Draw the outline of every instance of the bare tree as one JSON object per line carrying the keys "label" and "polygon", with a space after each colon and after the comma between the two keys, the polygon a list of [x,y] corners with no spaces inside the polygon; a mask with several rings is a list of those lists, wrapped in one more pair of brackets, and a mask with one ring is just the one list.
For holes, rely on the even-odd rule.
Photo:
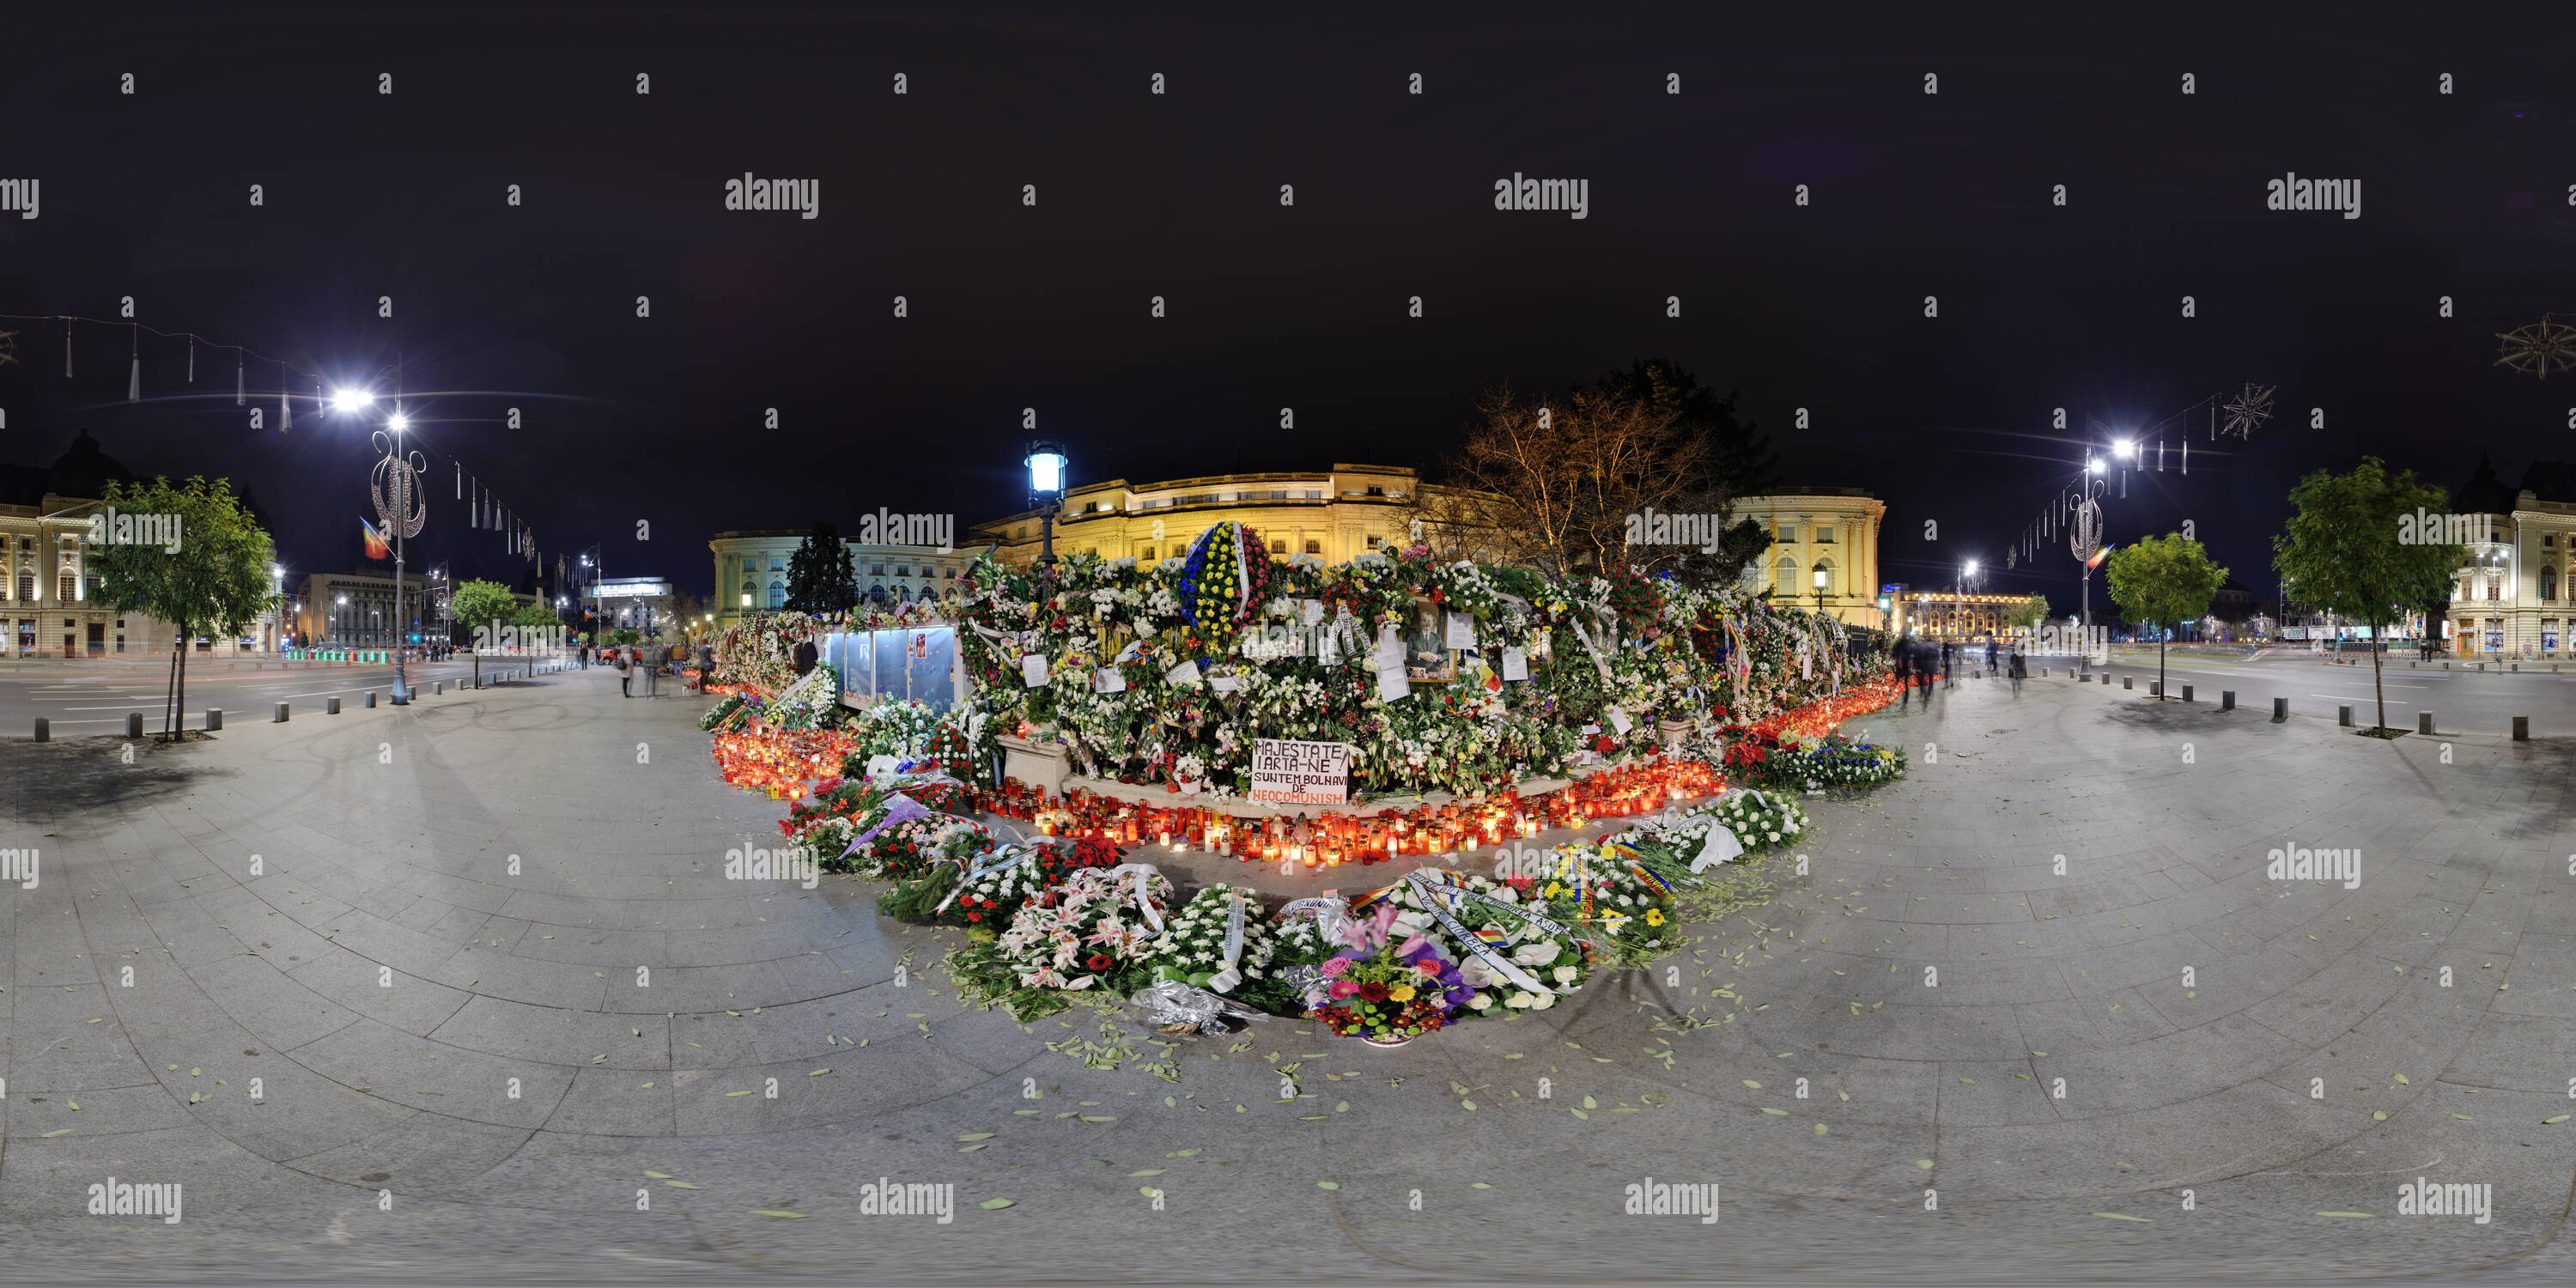
{"label": "bare tree", "polygon": [[1631,544],[1632,520],[1653,512],[1722,516],[1725,498],[1716,480],[1709,443],[1679,427],[1679,414],[1631,394],[1578,391],[1558,402],[1526,401],[1504,385],[1483,395],[1466,441],[1448,462],[1449,487],[1420,500],[1427,526],[1441,531],[1434,545],[1484,544],[1509,560],[1561,575],[1625,562],[1653,568],[1677,561],[1694,546]]}

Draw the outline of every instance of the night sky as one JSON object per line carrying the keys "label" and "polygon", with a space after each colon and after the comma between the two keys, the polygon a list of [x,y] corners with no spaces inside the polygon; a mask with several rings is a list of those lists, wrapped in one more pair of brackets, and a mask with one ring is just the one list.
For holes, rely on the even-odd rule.
{"label": "night sky", "polygon": [[[601,543],[610,575],[659,574],[706,592],[712,531],[850,521],[880,506],[976,521],[1022,507],[1021,408],[1071,451],[1075,483],[1364,462],[1433,466],[1492,383],[1552,393],[1643,356],[1676,360],[1771,433],[1785,483],[1867,488],[1889,502],[1884,578],[1941,585],[1963,557],[1992,563],[2069,478],[2081,435],[2051,433],[2048,415],[2141,430],[2214,392],[2277,384],[2279,415],[2247,444],[2211,443],[2198,412],[2163,430],[2193,440],[2192,473],[2134,476],[2109,529],[2122,542],[2190,520],[2242,583],[2270,596],[2269,543],[2296,475],[2372,452],[2454,487],[2487,451],[2509,484],[2533,458],[2569,458],[2576,376],[2542,382],[2494,367],[2497,333],[2576,306],[2576,115],[2565,9],[2248,16],[1961,18],[1806,6],[1791,20],[1729,11],[1678,22],[1563,5],[1544,21],[1382,6],[1265,24],[1172,6],[1114,22],[930,5],[820,11],[356,15],[341,6],[81,28],[15,16],[0,56],[0,177],[41,180],[40,218],[0,215],[0,313],[117,316],[239,344],[391,394],[397,353],[438,502],[413,559],[515,578],[499,534],[466,531],[447,462],[460,459],[530,522],[546,555]],[[83,325],[66,381],[60,323],[0,323],[22,331],[0,377],[0,460],[46,464],[83,428],[138,472],[227,473],[273,515],[283,557],[298,572],[351,566],[370,457],[363,429],[298,408],[292,432],[275,429],[276,365],[250,364],[272,423],[252,432],[219,352],[145,337],[142,405],[125,404],[127,333]],[[1590,217],[1493,209],[1494,180],[1514,173],[1589,180]],[[2265,182],[2288,173],[2361,181],[2361,217],[2264,209]],[[819,180],[820,217],[723,209],[726,178]],[[2039,575],[1996,576],[1989,588],[2075,594],[2062,541]]]}

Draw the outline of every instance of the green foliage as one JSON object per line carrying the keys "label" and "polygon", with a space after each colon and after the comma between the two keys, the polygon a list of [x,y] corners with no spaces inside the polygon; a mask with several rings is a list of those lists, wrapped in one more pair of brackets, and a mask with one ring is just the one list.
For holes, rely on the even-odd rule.
{"label": "green foliage", "polygon": [[2207,614],[2211,599],[2227,578],[2227,569],[2211,564],[2201,543],[2173,534],[2136,543],[2113,552],[2105,565],[2110,595],[2130,620],[2173,627],[2196,620]]}
{"label": "green foliage", "polygon": [[854,563],[834,524],[817,522],[790,558],[786,605],[789,610],[819,615],[841,612],[855,605],[858,596]]}
{"label": "green foliage", "polygon": [[2012,609],[2006,617],[2007,625],[2032,630],[2045,622],[2050,614],[2051,606],[2045,594],[2032,594],[2023,602]]}
{"label": "green foliage", "polygon": [[519,605],[506,586],[489,580],[473,579],[458,585],[450,597],[450,612],[453,619],[469,630],[488,628],[494,623],[510,624],[516,621]]}
{"label": "green foliage", "polygon": [[230,491],[229,480],[194,477],[176,485],[166,478],[141,481],[108,480],[102,502],[125,515],[172,515],[179,524],[176,552],[157,544],[92,545],[87,552],[87,570],[100,578],[100,595],[118,611],[149,614],[174,624],[183,640],[203,633],[238,635],[276,599],[267,565],[270,554],[270,537]]}
{"label": "green foliage", "polygon": [[560,621],[553,610],[540,603],[521,604],[510,620],[516,627],[551,630],[561,625]]}
{"label": "green foliage", "polygon": [[2302,478],[2289,495],[2295,509],[2285,532],[2274,538],[2276,570],[2294,586],[2294,599],[2378,627],[2394,620],[2406,608],[2446,602],[2466,552],[2460,545],[2400,542],[2401,524],[2419,508],[2440,512],[2449,509],[2447,493],[2420,480],[2411,469],[2390,473],[2379,458],[2367,457],[2349,474],[2320,470]]}

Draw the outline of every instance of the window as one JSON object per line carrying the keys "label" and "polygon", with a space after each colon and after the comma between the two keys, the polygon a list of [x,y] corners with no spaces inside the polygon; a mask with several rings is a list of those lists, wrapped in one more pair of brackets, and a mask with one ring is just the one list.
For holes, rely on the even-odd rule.
{"label": "window", "polygon": [[773,584],[768,591],[766,604],[768,608],[774,610],[784,608],[785,594],[783,585]]}
{"label": "window", "polygon": [[1794,543],[1797,539],[1796,535],[1797,529],[1795,523],[1782,523],[1776,527],[1776,540],[1783,544]]}
{"label": "window", "polygon": [[1323,494],[1322,490],[1316,489],[1303,490],[1303,498],[1309,500],[1319,500],[1323,499]]}
{"label": "window", "polygon": [[779,571],[783,566],[781,558],[773,556],[768,561],[768,570],[773,571]]}
{"label": "window", "polygon": [[1381,535],[1371,534],[1366,537],[1366,548],[1371,551],[1377,551],[1383,547],[1384,539]]}
{"label": "window", "polygon": [[1270,544],[1270,553],[1274,555],[1285,555],[1287,551],[1287,542],[1283,539],[1274,539]]}
{"label": "window", "polygon": [[1783,556],[1778,560],[1775,570],[1774,594],[1783,598],[1792,597],[1800,593],[1797,561],[1793,557]]}
{"label": "window", "polygon": [[1320,541],[1316,539],[1306,539],[1303,544],[1304,554],[1321,556],[1322,546]]}
{"label": "window", "polygon": [[1140,564],[1150,564],[1154,562],[1154,547],[1149,545],[1140,547],[1137,557]]}
{"label": "window", "polygon": [[907,577],[911,575],[910,570],[908,565],[897,565],[895,569],[895,576],[900,577]]}
{"label": "window", "polygon": [[2489,601],[2495,601],[2500,599],[2501,584],[2501,572],[2491,571],[2486,574],[2485,585],[2485,599]]}
{"label": "window", "polygon": [[1014,529],[1013,540],[1025,540],[1028,535],[1028,529],[1026,525],[1020,525]]}
{"label": "window", "polygon": [[1370,497],[1383,497],[1386,495],[1385,490],[1382,486],[1370,486],[1365,489],[1364,495]]}
{"label": "window", "polygon": [[1833,543],[1835,539],[1835,528],[1831,525],[1820,525],[1816,531],[1816,541],[1820,544],[1826,544]]}
{"label": "window", "polygon": [[2552,566],[2544,565],[2540,572],[2539,581],[2539,598],[2544,603],[2555,602],[2557,598],[2558,582],[2558,571]]}
{"label": "window", "polygon": [[65,572],[58,577],[58,601],[67,603],[75,600],[76,583],[73,574]]}

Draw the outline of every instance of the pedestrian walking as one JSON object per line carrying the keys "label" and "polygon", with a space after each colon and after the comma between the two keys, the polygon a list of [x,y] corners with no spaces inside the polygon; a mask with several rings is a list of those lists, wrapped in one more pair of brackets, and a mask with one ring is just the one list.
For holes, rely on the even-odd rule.
{"label": "pedestrian walking", "polygon": [[1913,661],[1913,641],[1900,638],[1891,647],[1891,677],[1900,689],[1902,706],[1909,707],[1914,686]]}
{"label": "pedestrian walking", "polygon": [[1997,641],[1990,638],[1986,644],[1985,655],[1987,673],[1990,677],[1997,674],[1997,667],[1999,651]]}
{"label": "pedestrian walking", "polygon": [[2020,648],[2016,646],[2010,655],[2008,676],[2012,683],[2013,690],[2017,695],[2021,690],[2023,681],[2027,676],[2027,666],[2026,659]]}
{"label": "pedestrian walking", "polygon": [[1941,676],[1944,688],[1955,686],[1955,676],[1956,656],[1958,647],[1955,642],[1946,641],[1942,644],[1940,656]]}
{"label": "pedestrian walking", "polygon": [[632,664],[623,650],[616,653],[614,666],[620,675],[621,690],[622,696],[631,698]]}

